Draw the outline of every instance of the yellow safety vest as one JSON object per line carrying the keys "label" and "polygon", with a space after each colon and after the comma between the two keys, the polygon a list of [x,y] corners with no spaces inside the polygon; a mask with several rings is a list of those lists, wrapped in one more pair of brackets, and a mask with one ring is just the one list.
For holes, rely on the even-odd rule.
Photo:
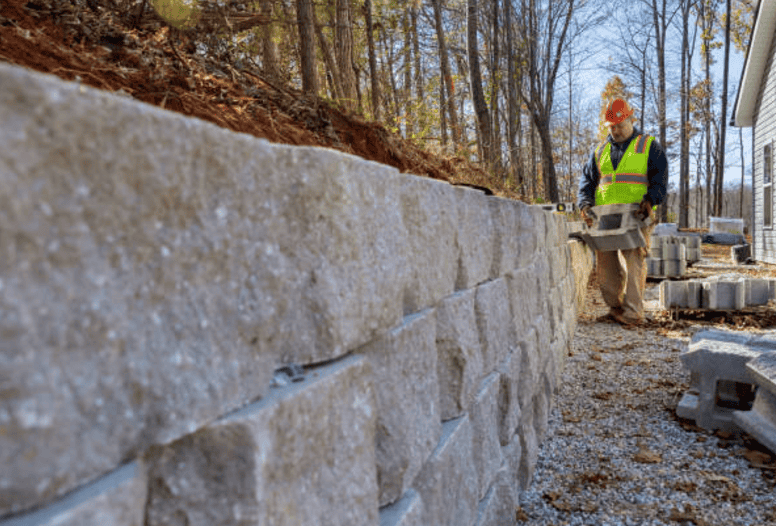
{"label": "yellow safety vest", "polygon": [[595,199],[596,206],[601,205],[639,203],[647,192],[648,186],[648,163],[649,149],[654,138],[647,135],[640,135],[631,140],[616,169],[613,166],[611,155],[611,143],[607,141],[601,144],[595,151],[595,155],[600,176],[599,184],[596,190]]}

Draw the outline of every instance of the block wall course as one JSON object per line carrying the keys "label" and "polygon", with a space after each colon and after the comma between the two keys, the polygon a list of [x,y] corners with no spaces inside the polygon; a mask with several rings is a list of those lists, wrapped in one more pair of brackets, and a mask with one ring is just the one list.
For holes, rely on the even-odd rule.
{"label": "block wall course", "polygon": [[[0,152],[0,227],[13,235],[0,238],[0,347],[0,378],[13,399],[0,409],[0,524],[178,524],[242,524],[248,522],[291,524],[471,525],[497,523],[529,482],[592,265],[592,252],[579,241],[568,241],[564,217],[537,207],[424,178],[327,149],[276,145],[130,100],[1,64],[0,121],[16,123],[0,130],[5,147]],[[94,491],[131,459],[138,468],[120,492]],[[274,371],[280,366],[302,366],[304,380],[286,385]],[[86,495],[75,506],[71,495]]]}
{"label": "block wall course", "polygon": [[373,378],[368,360],[362,356],[352,356],[327,366],[307,370],[303,381],[272,390],[267,397],[168,445],[151,448],[145,456],[149,469],[149,492],[145,526],[184,525],[188,526],[261,524],[286,525],[312,524],[334,526],[378,524],[378,492],[375,456],[375,425],[378,409],[373,390]]}

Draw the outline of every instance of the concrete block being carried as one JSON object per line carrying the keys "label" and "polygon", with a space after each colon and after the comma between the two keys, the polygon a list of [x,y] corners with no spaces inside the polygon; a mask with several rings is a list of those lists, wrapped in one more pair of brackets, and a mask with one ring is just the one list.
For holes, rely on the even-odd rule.
{"label": "concrete block being carried", "polygon": [[594,222],[593,226],[580,233],[580,237],[592,248],[601,251],[608,251],[624,249],[629,249],[646,246],[646,241],[640,229],[649,225],[651,220],[642,221],[633,214],[638,210],[638,204],[615,204],[591,207],[591,212],[594,217]]}

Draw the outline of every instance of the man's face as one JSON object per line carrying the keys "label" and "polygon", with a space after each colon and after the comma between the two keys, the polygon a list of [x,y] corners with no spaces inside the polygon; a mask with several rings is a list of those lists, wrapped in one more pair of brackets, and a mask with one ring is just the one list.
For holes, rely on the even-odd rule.
{"label": "man's face", "polygon": [[611,135],[615,142],[622,142],[630,137],[633,133],[633,122],[632,118],[628,118],[623,121],[615,125],[609,126],[609,131]]}

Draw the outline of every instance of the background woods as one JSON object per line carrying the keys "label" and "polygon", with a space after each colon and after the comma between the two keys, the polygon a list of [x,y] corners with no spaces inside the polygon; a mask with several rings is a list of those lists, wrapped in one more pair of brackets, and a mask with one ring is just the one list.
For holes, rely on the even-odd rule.
{"label": "background woods", "polygon": [[741,161],[740,151],[725,151],[724,144],[738,144],[738,133],[728,133],[729,107],[738,77],[727,70],[731,50],[738,57],[746,50],[756,1],[750,0],[436,0],[401,2],[394,0],[79,0],[73,3],[95,13],[108,13],[132,27],[166,26],[172,51],[207,57],[237,72],[249,72],[274,85],[301,90],[304,94],[369,121],[377,121],[430,155],[464,159],[479,166],[491,181],[513,196],[532,202],[575,201],[577,177],[595,145],[606,136],[598,120],[608,96],[629,96],[643,130],[656,136],[665,146],[670,159],[674,209],[663,207],[663,219],[677,221],[682,226],[703,226],[708,215],[721,215],[726,205],[725,193],[732,191],[725,167]]}

